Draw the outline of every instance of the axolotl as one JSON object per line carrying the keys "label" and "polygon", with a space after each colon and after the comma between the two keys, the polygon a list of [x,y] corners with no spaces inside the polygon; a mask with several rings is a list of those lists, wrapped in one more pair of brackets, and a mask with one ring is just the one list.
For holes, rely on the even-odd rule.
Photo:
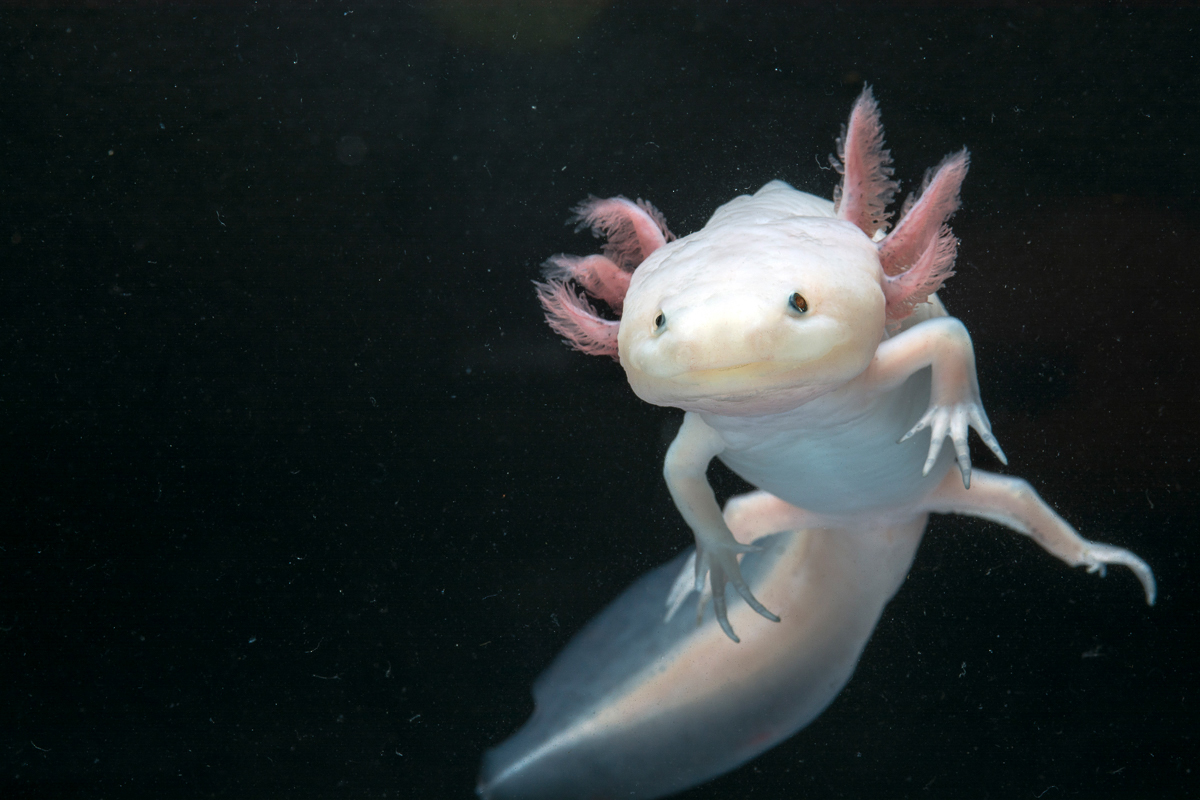
{"label": "axolotl", "polygon": [[[773,181],[720,207],[701,230],[676,240],[652,204],[592,197],[577,209],[579,222],[607,240],[601,255],[550,258],[538,293],[551,327],[582,352],[618,358],[637,397],[686,412],[662,469],[671,496],[695,537],[695,549],[639,580],[577,636],[534,685],[535,713],[519,732],[486,755],[478,789],[483,798],[652,798],[680,790],[730,770],[796,732],[817,716],[847,683],[884,607],[907,575],[931,512],[980,516],[1022,533],[1068,564],[1103,574],[1110,563],[1130,567],[1153,605],[1156,585],[1148,564],[1126,549],[1085,540],[1022,479],[971,469],[967,430],[974,428],[999,461],[1007,463],[981,404],[972,341],[963,323],[948,315],[935,292],[951,274],[958,243],[947,224],[969,165],[966,149],[946,157],[891,223],[888,208],[897,190],[877,105],[868,87],[857,99],[832,160],[842,177],[831,202]],[[714,456],[757,489],[719,507],[705,473]],[[677,613],[695,592],[697,614]]]}

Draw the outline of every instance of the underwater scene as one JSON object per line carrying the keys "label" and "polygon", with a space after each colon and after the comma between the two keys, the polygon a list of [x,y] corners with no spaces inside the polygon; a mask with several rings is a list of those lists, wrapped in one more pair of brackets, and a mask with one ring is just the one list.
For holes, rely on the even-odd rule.
{"label": "underwater scene", "polygon": [[0,9],[0,512],[0,798],[692,798],[1162,798],[1200,795],[1197,562],[1200,555],[1200,324],[1196,320],[1200,198],[1200,6],[1174,3],[993,4],[562,0],[6,2]]}

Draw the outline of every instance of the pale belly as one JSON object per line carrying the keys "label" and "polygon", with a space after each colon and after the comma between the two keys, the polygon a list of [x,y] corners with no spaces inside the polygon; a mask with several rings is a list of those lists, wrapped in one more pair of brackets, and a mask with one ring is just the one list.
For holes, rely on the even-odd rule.
{"label": "pale belly", "polygon": [[933,489],[953,463],[953,448],[947,444],[927,477],[920,474],[929,448],[930,434],[927,429],[901,444],[896,443],[927,410],[929,399],[930,373],[928,369],[918,372],[895,391],[872,398],[830,398],[774,424],[775,430],[755,431],[751,420],[743,419],[724,424],[729,418],[707,421],[722,431],[733,446],[718,456],[733,471],[752,484],[796,506],[819,513],[842,514],[906,509]]}

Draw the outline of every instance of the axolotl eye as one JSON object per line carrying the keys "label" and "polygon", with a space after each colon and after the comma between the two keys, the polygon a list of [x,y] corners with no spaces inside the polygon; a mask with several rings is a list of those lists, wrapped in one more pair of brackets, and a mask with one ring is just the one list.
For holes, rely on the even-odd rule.
{"label": "axolotl eye", "polygon": [[800,314],[807,312],[808,308],[808,304],[805,298],[799,292],[795,292],[790,297],[788,303],[789,308],[793,311]]}
{"label": "axolotl eye", "polygon": [[652,329],[652,333],[657,334],[662,332],[666,326],[666,319],[665,315],[661,310],[653,320]]}

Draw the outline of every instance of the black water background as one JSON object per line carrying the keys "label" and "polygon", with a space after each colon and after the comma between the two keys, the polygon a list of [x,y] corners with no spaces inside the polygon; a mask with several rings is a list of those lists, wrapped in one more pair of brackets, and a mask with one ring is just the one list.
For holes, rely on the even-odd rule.
{"label": "black water background", "polygon": [[[875,86],[901,177],[909,188],[945,153],[968,144],[974,161],[954,230],[962,240],[958,272],[943,297],[974,334],[985,402],[1012,466],[1085,533],[1133,548],[1157,569],[1161,604],[1147,611],[1128,573],[1089,577],[986,522],[938,518],[846,693],[804,734],[688,797],[1145,797],[1195,794],[1197,473],[1195,285],[1200,104],[1194,9],[906,10],[620,3],[594,12],[320,3],[4,9],[0,18],[0,792],[6,797],[469,797],[481,750],[513,731],[529,711],[528,685],[571,634],[633,578],[676,553],[687,540],[658,474],[677,414],[638,402],[615,364],[567,352],[543,326],[529,284],[547,255],[595,248],[564,224],[571,205],[589,193],[651,198],[680,234],[699,228],[715,206],[774,177],[828,196],[833,137],[865,79]],[[716,472],[722,496],[738,483]],[[979,467],[999,466],[977,446]]]}

